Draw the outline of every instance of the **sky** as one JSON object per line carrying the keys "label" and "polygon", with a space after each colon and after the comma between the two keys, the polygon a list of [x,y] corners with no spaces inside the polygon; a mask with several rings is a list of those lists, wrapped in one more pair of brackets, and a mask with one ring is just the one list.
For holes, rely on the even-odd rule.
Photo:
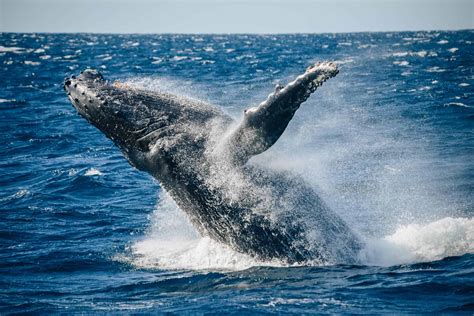
{"label": "sky", "polygon": [[88,0],[0,0],[0,32],[60,32],[129,33],[312,33],[380,31],[474,29],[474,0],[226,0]]}

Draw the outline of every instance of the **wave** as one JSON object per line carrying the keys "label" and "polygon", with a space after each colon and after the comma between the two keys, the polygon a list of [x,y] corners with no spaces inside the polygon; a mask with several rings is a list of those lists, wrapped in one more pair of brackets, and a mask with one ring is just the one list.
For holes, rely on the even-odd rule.
{"label": "wave", "polygon": [[367,246],[360,252],[360,258],[363,263],[370,265],[388,266],[440,260],[446,257],[455,256],[459,256],[470,253],[474,253],[474,218],[457,218],[448,217],[426,224],[412,224],[401,226],[391,235],[386,236],[381,239],[373,239],[367,241]]}

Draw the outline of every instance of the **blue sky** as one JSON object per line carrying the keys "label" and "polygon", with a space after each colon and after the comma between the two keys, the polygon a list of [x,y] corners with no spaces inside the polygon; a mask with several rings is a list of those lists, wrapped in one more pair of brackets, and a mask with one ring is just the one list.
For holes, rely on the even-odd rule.
{"label": "blue sky", "polygon": [[90,32],[113,33],[291,33],[298,32],[309,33],[375,31],[430,30],[474,29],[474,0],[228,0],[159,0],[155,1],[149,0],[0,0],[0,31],[17,32]]}

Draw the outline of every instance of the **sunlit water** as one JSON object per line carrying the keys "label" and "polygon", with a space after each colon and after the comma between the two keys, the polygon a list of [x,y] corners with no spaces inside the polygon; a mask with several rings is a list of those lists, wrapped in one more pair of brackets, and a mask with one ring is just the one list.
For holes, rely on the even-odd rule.
{"label": "sunlit water", "polygon": [[[0,34],[0,125],[2,150],[0,154],[0,312],[115,312],[234,312],[347,313],[467,311],[474,310],[474,199],[474,174],[473,31],[453,32],[259,36],[121,35],[88,35]],[[360,265],[285,266],[278,262],[261,262],[200,235],[154,179],[133,169],[107,138],[77,115],[62,90],[62,79],[89,66],[99,68],[107,78],[147,89],[168,91],[214,103],[238,120],[244,109],[263,101],[277,83],[284,84],[302,72],[313,61],[331,59],[340,64],[341,73],[327,83],[301,107],[282,138],[270,150],[252,160],[278,170],[290,170],[301,175],[366,243],[359,255]]]}

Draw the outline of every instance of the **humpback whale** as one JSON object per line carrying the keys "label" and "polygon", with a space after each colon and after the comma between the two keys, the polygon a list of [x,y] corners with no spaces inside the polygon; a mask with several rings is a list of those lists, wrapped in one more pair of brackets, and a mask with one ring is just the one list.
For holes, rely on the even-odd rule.
{"label": "humpback whale", "polygon": [[278,85],[268,98],[257,106],[245,110],[241,122],[236,122],[217,107],[207,103],[169,93],[144,90],[105,80],[100,72],[92,69],[84,70],[80,75],[65,79],[64,87],[70,100],[79,113],[108,137],[119,147],[130,164],[140,170],[150,173],[186,214],[191,222],[201,234],[227,245],[239,252],[248,254],[260,260],[275,260],[291,264],[315,261],[327,263],[354,262],[361,247],[360,241],[343,220],[330,209],[312,188],[299,176],[287,171],[277,171],[253,162],[250,158],[267,150],[278,140],[300,106],[324,82],[338,73],[338,67],[332,62],[321,62],[311,66],[301,75],[285,86]]}

